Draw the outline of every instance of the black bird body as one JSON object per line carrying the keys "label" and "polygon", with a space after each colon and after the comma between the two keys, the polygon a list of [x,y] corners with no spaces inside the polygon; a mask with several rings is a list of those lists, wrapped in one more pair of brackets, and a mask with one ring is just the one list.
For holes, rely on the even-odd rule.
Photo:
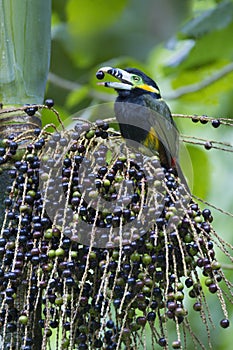
{"label": "black bird body", "polygon": [[130,68],[123,70],[118,68],[104,67],[97,72],[97,79],[103,79],[105,72],[117,78],[121,82],[104,82],[99,84],[114,88],[118,94],[115,104],[115,112],[122,136],[130,143],[131,142],[143,145],[147,149],[153,154],[158,153],[161,161],[161,165],[167,168],[173,168],[178,172],[179,165],[177,165],[179,141],[179,134],[171,115],[170,109],[161,97],[159,89],[156,83],[150,78],[142,72],[134,68]]}

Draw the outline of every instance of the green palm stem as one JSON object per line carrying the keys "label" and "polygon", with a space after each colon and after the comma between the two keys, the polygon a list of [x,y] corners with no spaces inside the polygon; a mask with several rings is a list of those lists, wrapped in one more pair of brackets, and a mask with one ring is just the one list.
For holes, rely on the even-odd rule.
{"label": "green palm stem", "polygon": [[[7,108],[25,104],[41,104],[43,101],[49,67],[51,38],[51,0],[0,0],[0,24],[0,102],[2,108]],[[11,134],[12,131],[21,132],[40,124],[40,120],[39,116],[30,117],[23,112],[21,113],[0,114],[0,137]]]}
{"label": "green palm stem", "polygon": [[[0,0],[0,142],[11,134],[18,135],[41,126],[40,116],[38,112],[34,115],[30,116],[23,111],[7,112],[12,108],[26,104],[42,104],[44,97],[50,59],[51,33],[51,0]],[[4,200],[6,187],[10,184],[10,180],[7,174],[11,164],[5,164],[4,167],[0,167],[0,223],[4,214],[2,205]],[[34,328],[33,333],[36,340],[34,350],[40,350],[42,338],[41,330]],[[35,319],[40,318],[41,312],[41,306],[39,302],[38,307],[35,311]],[[25,148],[25,143],[22,141],[21,149]]]}
{"label": "green palm stem", "polygon": [[[51,32],[51,0],[0,0],[0,100],[0,141],[12,134],[17,134],[22,133],[28,130],[32,130],[37,126],[41,126],[40,116],[38,113],[33,116],[28,116],[24,111],[7,113],[3,113],[11,108],[28,104],[40,104],[43,102],[50,60]],[[5,192],[0,187],[1,194]],[[3,199],[0,198],[1,204]]]}

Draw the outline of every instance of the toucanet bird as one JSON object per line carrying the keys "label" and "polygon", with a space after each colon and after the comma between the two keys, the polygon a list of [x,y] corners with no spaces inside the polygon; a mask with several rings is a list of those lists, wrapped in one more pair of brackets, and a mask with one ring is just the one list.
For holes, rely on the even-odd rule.
{"label": "toucanet bird", "polygon": [[180,170],[178,162],[179,140],[179,134],[170,112],[169,108],[165,102],[161,97],[159,88],[155,82],[145,74],[136,68],[130,68],[124,69],[109,67],[102,67],[97,71],[96,76],[99,80],[103,79],[106,73],[116,78],[119,81],[111,82],[100,82],[99,85],[115,89],[118,94],[114,107],[117,120],[119,124],[121,134],[126,140],[134,142],[134,144],[141,144],[153,154],[159,154],[161,165],[167,169],[173,168],[183,181],[184,177]]}

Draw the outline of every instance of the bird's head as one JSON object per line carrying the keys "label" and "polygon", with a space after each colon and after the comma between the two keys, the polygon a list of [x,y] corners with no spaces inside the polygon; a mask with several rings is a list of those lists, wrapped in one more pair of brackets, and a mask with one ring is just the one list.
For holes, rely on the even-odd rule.
{"label": "bird's head", "polygon": [[116,90],[120,96],[139,95],[146,94],[144,93],[154,94],[156,98],[160,98],[160,92],[158,87],[156,83],[144,73],[139,70],[135,68],[130,68],[124,69],[109,67],[102,67],[97,71],[96,75],[97,79],[101,80],[105,78],[105,74],[109,74],[119,80],[118,82],[101,82],[97,84],[107,87],[112,88]]}

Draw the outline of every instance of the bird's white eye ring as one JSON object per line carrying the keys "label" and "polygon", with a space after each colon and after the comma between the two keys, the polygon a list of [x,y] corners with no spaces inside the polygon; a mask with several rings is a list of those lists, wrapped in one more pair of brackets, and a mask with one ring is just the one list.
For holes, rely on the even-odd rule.
{"label": "bird's white eye ring", "polygon": [[140,77],[139,77],[135,75],[134,77],[133,75],[133,80],[136,82],[140,81]]}

